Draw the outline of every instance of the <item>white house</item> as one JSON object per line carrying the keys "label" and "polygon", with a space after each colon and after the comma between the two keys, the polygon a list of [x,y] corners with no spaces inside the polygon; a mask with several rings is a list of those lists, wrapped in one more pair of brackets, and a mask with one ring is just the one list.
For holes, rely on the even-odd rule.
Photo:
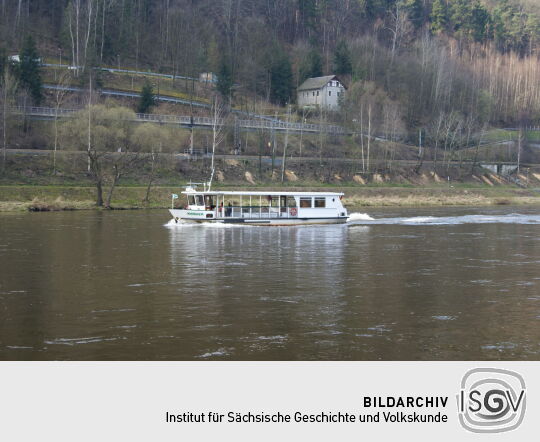
{"label": "white house", "polygon": [[[9,61],[14,64],[16,64],[20,63],[20,56],[21,55],[18,54],[14,55],[8,56],[8,61]],[[40,64],[42,64],[42,60],[41,58],[37,58],[33,61],[35,61]]]}
{"label": "white house", "polygon": [[203,72],[205,73],[200,73],[199,78],[199,82],[204,83],[217,83],[217,76],[215,73],[211,72]]}
{"label": "white house", "polygon": [[340,102],[344,95],[346,88],[336,75],[330,75],[328,76],[310,78],[304,81],[297,91],[297,103],[299,107],[318,106],[331,110],[339,110]]}

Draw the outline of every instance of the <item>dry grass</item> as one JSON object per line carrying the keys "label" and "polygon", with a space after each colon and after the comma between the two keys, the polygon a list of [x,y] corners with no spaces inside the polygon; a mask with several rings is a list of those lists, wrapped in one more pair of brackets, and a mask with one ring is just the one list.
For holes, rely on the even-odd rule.
{"label": "dry grass", "polygon": [[[298,187],[287,186],[286,190],[299,191],[345,191],[344,203],[348,208],[372,206],[412,207],[417,206],[470,206],[540,204],[540,195],[527,190],[496,187],[489,187],[474,189],[454,189],[407,187],[367,187],[363,186],[347,187],[322,187],[318,186]],[[88,187],[34,186],[0,186],[0,212],[23,211],[54,211],[95,209],[95,189]],[[153,208],[161,209],[170,207],[170,195],[179,191],[178,187],[153,187],[149,204],[143,202],[146,187],[120,187],[115,190],[112,207],[118,209]],[[244,186],[235,186],[235,190],[262,190],[257,186]],[[274,186],[272,190],[280,190],[284,188]],[[270,190],[272,186],[263,188]]]}
{"label": "dry grass", "polygon": [[9,201],[0,201],[0,212],[11,211],[54,211],[77,210],[86,210],[95,207],[94,201],[66,201],[61,196],[53,200],[47,200],[36,198],[29,202]]}
{"label": "dry grass", "polygon": [[540,197],[516,196],[505,198],[495,198],[471,193],[467,195],[431,195],[413,194],[405,196],[393,195],[382,195],[364,196],[358,195],[347,197],[344,201],[346,206],[350,207],[377,206],[381,207],[386,206],[404,207],[427,206],[476,206],[499,205],[509,205],[540,204]]}

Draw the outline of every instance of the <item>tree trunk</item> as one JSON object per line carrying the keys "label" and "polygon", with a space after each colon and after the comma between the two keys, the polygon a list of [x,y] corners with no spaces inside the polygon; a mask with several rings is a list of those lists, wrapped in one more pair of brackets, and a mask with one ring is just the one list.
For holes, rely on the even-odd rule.
{"label": "tree trunk", "polygon": [[96,206],[99,207],[103,207],[103,193],[102,182],[101,178],[97,179],[96,180],[96,189],[97,193],[96,198]]}
{"label": "tree trunk", "polygon": [[474,170],[477,164],[479,152],[479,148],[481,144],[485,129],[486,129],[486,125],[485,124],[483,128],[476,146],[475,153],[471,168],[471,176],[474,172]]}
{"label": "tree trunk", "polygon": [[4,85],[5,91],[4,89],[3,117],[3,145],[2,168],[2,172],[5,172],[6,165],[7,133],[7,121],[6,123],[7,115],[7,85]]}
{"label": "tree trunk", "polygon": [[521,152],[521,148],[523,136],[523,127],[520,125],[518,133],[517,153],[517,174],[521,173],[520,172]]}
{"label": "tree trunk", "polygon": [[360,111],[360,136],[361,150],[362,170],[365,174],[365,163],[364,144],[363,123],[363,105],[361,102]]}
{"label": "tree trunk", "polygon": [[107,209],[111,209],[111,203],[112,197],[115,187],[118,182],[120,178],[121,174],[117,165],[114,166],[115,171],[112,183],[107,195],[107,200],[106,198],[105,207]]}
{"label": "tree trunk", "polygon": [[368,130],[367,151],[367,170],[369,173],[370,167],[370,151],[371,131],[371,104],[369,104],[368,107]]}
{"label": "tree trunk", "polygon": [[58,107],[57,107],[55,112],[54,127],[54,142],[53,163],[53,175],[56,175],[56,156],[57,152],[58,136]]}
{"label": "tree trunk", "polygon": [[151,168],[149,180],[146,191],[146,194],[144,200],[145,203],[149,203],[149,198],[150,192],[154,177],[154,176],[155,155],[152,151],[151,157],[152,159],[151,164]]}
{"label": "tree trunk", "polygon": [[289,131],[290,113],[290,105],[288,105],[287,114],[287,124],[285,136],[283,155],[282,163],[281,180],[282,184],[284,181],[285,170],[286,164],[286,156],[288,144]]}
{"label": "tree trunk", "polygon": [[91,173],[95,182],[96,186],[96,207],[103,207],[103,177],[101,173],[101,166],[99,162],[99,156],[92,153],[92,151],[88,151],[88,162],[90,166]]}

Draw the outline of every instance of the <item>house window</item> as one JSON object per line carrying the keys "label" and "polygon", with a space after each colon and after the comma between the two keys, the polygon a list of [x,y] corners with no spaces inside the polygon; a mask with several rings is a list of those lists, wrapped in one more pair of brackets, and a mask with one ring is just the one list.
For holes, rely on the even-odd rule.
{"label": "house window", "polygon": [[331,91],[329,91],[329,96],[331,96]]}
{"label": "house window", "polygon": [[312,206],[312,199],[311,197],[307,198],[302,198],[301,196],[300,201],[300,208],[311,208]]}
{"label": "house window", "polygon": [[315,91],[313,91],[313,96],[315,96]]}
{"label": "house window", "polygon": [[318,208],[325,208],[326,206],[326,198],[322,197],[316,197],[315,200],[315,207]]}
{"label": "house window", "polygon": [[319,91],[317,91],[317,96],[319,96]]}

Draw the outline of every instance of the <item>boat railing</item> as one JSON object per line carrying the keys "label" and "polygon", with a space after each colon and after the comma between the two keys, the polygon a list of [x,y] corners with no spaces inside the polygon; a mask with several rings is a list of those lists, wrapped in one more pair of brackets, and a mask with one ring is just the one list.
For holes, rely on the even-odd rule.
{"label": "boat railing", "polygon": [[216,209],[216,217],[235,218],[298,218],[298,209],[295,207],[281,207],[259,206],[226,206],[224,207],[220,207]]}

